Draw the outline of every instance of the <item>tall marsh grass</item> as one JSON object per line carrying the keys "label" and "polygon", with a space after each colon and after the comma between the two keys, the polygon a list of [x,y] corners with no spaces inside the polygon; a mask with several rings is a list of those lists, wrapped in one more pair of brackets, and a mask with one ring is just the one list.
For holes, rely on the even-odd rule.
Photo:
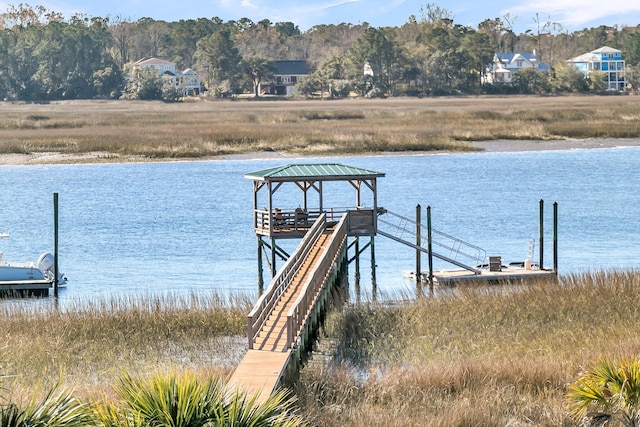
{"label": "tall marsh grass", "polygon": [[57,308],[51,299],[37,304],[0,303],[0,332],[3,337],[3,345],[0,349],[0,372],[12,376],[15,391],[29,394],[29,390],[39,385],[45,388],[58,380],[63,388],[76,390],[77,395],[84,397],[107,392],[116,377],[125,371],[134,375],[150,373],[157,369],[175,367],[219,373],[224,376],[230,373],[238,362],[246,346],[246,315],[252,306],[248,297],[222,297],[216,293],[184,296],[179,295],[124,297],[79,303],[63,309]]}
{"label": "tall marsh grass", "polygon": [[[328,315],[317,350],[303,368],[295,388],[300,412],[310,425],[391,426],[421,425],[440,426],[575,426],[566,398],[568,388],[584,370],[602,360],[638,360],[640,356],[640,272],[611,270],[569,275],[524,285],[501,285],[485,288],[463,287],[416,299],[404,298],[402,303],[358,301]],[[246,316],[251,304],[245,297],[224,298],[214,294],[206,295],[118,298],[60,309],[46,304],[1,304],[0,323],[6,344],[0,351],[0,373],[13,377],[0,383],[16,400],[37,401],[38,392],[56,384],[73,392],[80,402],[105,400],[101,415],[118,420],[139,419],[121,411],[129,389],[149,389],[162,384],[157,393],[182,391],[170,377],[156,375],[167,371],[187,380],[185,387],[198,387],[192,380],[207,381],[228,377],[246,349]]]}
{"label": "tall marsh grass", "polygon": [[583,368],[603,358],[640,357],[640,272],[606,271],[565,276],[559,283],[547,281],[516,288],[511,287],[486,289],[460,288],[450,295],[421,299],[402,305],[389,307],[374,303],[348,307],[340,314],[332,316],[326,326],[326,333],[334,344],[330,359],[317,357],[302,371],[298,394],[306,413],[312,414],[318,425],[342,425],[365,426],[380,425],[481,426],[529,425],[544,426],[574,425],[564,399],[567,386]]}
{"label": "tall marsh grass", "polygon": [[11,103],[0,103],[0,153],[22,153],[57,152],[73,155],[100,152],[102,161],[154,159],[187,159],[254,152],[278,152],[307,155],[412,151],[473,150],[472,141],[501,139],[520,140],[544,140],[570,138],[634,138],[640,136],[640,129],[633,117],[640,117],[640,105],[633,96],[606,97],[584,96],[549,97],[487,97],[430,99],[397,98],[382,100],[300,101],[209,101],[169,104],[156,102],[84,101],[64,102],[42,105]]}

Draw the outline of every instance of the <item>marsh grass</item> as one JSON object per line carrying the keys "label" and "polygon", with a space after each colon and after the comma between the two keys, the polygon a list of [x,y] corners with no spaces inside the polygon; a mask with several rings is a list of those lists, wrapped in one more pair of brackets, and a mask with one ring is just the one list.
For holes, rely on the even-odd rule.
{"label": "marsh grass", "polygon": [[175,295],[128,298],[122,297],[106,300],[85,302],[60,310],[50,300],[36,305],[6,304],[0,305],[0,327],[5,346],[0,349],[0,364],[1,372],[12,377],[12,388],[19,394],[29,394],[39,387],[45,390],[53,379],[65,389],[74,389],[79,397],[93,396],[97,393],[107,393],[115,378],[125,371],[133,375],[146,374],[155,370],[174,366],[226,375],[235,367],[246,345],[246,317],[251,305],[247,297],[224,298],[213,293],[206,295],[179,296]]}
{"label": "marsh grass", "polygon": [[[603,359],[616,360],[637,359],[640,352],[640,272],[612,270],[562,276],[559,282],[546,280],[524,285],[501,285],[485,288],[461,287],[417,300],[397,294],[400,303],[368,302],[349,304],[328,316],[317,351],[302,370],[295,389],[301,411],[311,425],[396,426],[405,425],[456,426],[574,426],[565,397],[568,387],[585,368]],[[6,344],[0,350],[0,373],[13,377],[10,382],[5,378],[1,385],[11,392],[12,401],[32,401],[38,392],[56,383],[82,401],[118,402],[119,397],[113,388],[123,374],[146,379],[160,372],[192,372],[200,379],[228,377],[246,349],[246,315],[251,305],[247,298],[200,294],[187,296],[123,297],[68,306],[64,310],[45,304],[2,304],[0,311],[0,323]]]}
{"label": "marsh grass", "polygon": [[25,153],[58,152],[65,154],[101,153],[103,161],[134,159],[187,159],[254,152],[277,152],[307,155],[320,155],[415,151],[458,151],[473,150],[472,141],[503,139],[517,140],[610,137],[631,138],[640,136],[640,126],[635,118],[640,117],[640,105],[633,96],[601,97],[590,96],[546,97],[514,97],[499,97],[363,100],[321,101],[206,101],[172,104],[153,102],[107,101],[81,101],[39,104],[0,103],[0,153]]}
{"label": "marsh grass", "polygon": [[484,426],[525,425],[551,426],[572,425],[564,398],[566,387],[583,368],[603,358],[619,359],[640,354],[640,293],[640,274],[633,272],[609,271],[563,277],[560,283],[544,281],[531,286],[485,290],[462,288],[451,294],[390,307],[373,303],[348,307],[342,314],[332,316],[326,326],[326,333],[335,344],[332,358],[317,357],[302,371],[298,394],[304,408],[321,425],[415,425],[452,426],[480,425]]}

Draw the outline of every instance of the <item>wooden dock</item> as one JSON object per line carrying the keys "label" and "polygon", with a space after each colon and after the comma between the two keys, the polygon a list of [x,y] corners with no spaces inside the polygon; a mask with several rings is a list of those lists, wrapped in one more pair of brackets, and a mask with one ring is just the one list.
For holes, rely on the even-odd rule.
{"label": "wooden dock", "polygon": [[229,382],[230,387],[238,388],[252,396],[258,394],[258,401],[263,403],[281,383],[286,376],[289,369],[297,369],[298,364],[306,348],[310,346],[314,331],[317,327],[324,312],[331,288],[336,284],[341,268],[346,262],[347,215],[345,214],[338,224],[327,222],[324,214],[315,222],[294,253],[279,271],[248,317],[248,331],[249,349],[234,372]]}
{"label": "wooden dock", "polygon": [[41,280],[29,280],[7,281],[0,281],[0,296],[40,296],[45,297],[49,295],[49,290],[53,284],[52,280],[45,279]]}
{"label": "wooden dock", "polygon": [[[498,271],[491,271],[487,269],[481,270],[480,274],[474,274],[464,270],[446,270],[433,272],[434,282],[436,285],[447,286],[452,286],[470,284],[486,284],[519,283],[540,279],[557,277],[557,272],[552,270],[536,269],[511,268]],[[423,272],[422,278],[424,284],[428,279],[428,273]]]}

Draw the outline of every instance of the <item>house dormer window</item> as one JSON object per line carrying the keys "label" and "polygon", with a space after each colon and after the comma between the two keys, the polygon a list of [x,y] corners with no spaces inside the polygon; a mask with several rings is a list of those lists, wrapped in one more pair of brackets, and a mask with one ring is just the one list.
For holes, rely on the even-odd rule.
{"label": "house dormer window", "polygon": [[520,68],[523,66],[523,62],[522,60],[518,60],[517,62],[516,60],[516,65],[519,69]]}

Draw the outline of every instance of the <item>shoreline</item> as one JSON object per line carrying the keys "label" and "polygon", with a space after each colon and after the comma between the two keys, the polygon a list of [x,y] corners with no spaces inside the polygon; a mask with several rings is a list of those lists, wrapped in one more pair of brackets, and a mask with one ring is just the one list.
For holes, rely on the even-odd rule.
{"label": "shoreline", "polygon": [[[308,156],[278,152],[256,152],[215,156],[187,159],[151,159],[141,156],[120,156],[109,153],[97,152],[84,153],[75,155],[56,152],[50,152],[26,154],[0,154],[0,166],[50,165],[57,164],[112,163],[135,163],[187,161],[236,160],[250,160],[286,158],[307,158]],[[468,143],[472,146],[481,150],[467,153],[490,152],[516,152],[539,151],[600,149],[640,146],[640,139],[599,139],[592,139],[552,140],[548,141],[532,140],[503,140],[477,141]],[[424,151],[416,151],[414,152],[384,152],[354,153],[353,156],[364,155],[421,155],[438,154],[442,152]],[[331,157],[329,154],[321,157]]]}

